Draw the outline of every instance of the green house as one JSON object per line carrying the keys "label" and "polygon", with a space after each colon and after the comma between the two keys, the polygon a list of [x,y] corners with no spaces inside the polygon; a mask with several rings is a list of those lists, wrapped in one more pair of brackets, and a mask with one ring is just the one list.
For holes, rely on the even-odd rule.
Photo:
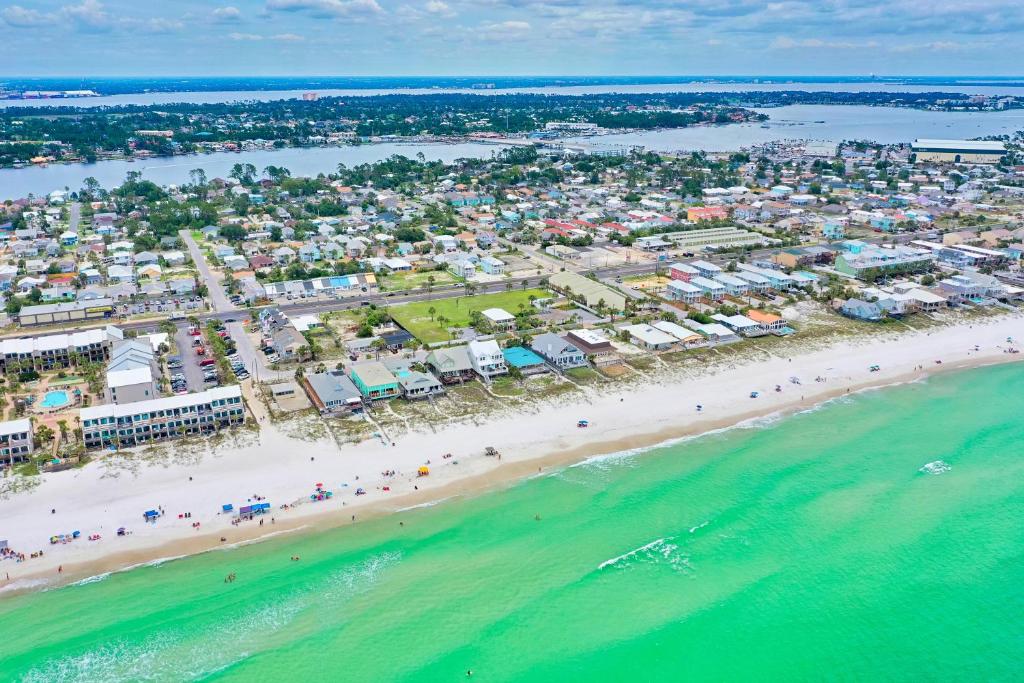
{"label": "green house", "polygon": [[353,366],[350,371],[350,377],[364,398],[372,400],[388,399],[398,396],[400,392],[400,386],[397,379],[384,364],[378,361],[370,361]]}

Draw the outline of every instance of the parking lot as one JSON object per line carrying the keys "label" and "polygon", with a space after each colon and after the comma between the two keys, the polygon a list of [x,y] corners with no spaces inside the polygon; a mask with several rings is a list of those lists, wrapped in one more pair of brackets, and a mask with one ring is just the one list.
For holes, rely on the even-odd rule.
{"label": "parking lot", "polygon": [[[168,360],[168,373],[172,383],[171,392],[179,393],[183,377],[185,391],[190,392],[202,391],[206,387],[203,376],[203,369],[199,363],[203,359],[195,354],[194,339],[201,338],[190,334],[190,329],[188,325],[179,325],[174,337],[178,352],[176,357],[172,356]],[[179,363],[181,367],[171,367]],[[175,362],[176,358],[180,362]]]}
{"label": "parking lot", "polygon": [[124,316],[137,315],[148,313],[181,311],[186,314],[205,311],[206,307],[201,297],[197,296],[187,297],[182,297],[157,299],[140,302],[121,303],[116,305],[116,313]]}

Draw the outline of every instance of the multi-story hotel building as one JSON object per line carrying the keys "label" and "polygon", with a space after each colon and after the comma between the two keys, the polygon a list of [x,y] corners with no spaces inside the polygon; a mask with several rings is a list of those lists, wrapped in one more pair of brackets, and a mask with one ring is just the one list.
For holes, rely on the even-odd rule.
{"label": "multi-story hotel building", "polygon": [[112,445],[124,447],[213,432],[222,428],[242,424],[246,416],[240,388],[237,384],[209,389],[203,392],[135,402],[119,405],[111,404],[81,409],[80,417],[86,448],[99,448]]}

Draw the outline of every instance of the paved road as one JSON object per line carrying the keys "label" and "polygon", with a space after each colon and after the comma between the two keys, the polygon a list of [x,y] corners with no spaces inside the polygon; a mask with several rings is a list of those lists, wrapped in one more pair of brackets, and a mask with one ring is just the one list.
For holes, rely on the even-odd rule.
{"label": "paved road", "polygon": [[214,312],[228,312],[238,310],[229,300],[220,282],[210,269],[203,252],[188,230],[180,230],[179,236],[187,247],[191,257],[199,272],[200,276],[208,291],[208,298],[211,303]]}
{"label": "paved road", "polygon": [[74,202],[69,205],[69,220],[68,231],[77,234],[81,215],[81,204],[78,202]]}

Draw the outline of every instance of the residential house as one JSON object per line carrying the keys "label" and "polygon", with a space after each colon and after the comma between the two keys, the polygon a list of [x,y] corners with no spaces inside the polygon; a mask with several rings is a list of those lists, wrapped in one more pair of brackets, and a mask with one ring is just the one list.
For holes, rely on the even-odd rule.
{"label": "residential house", "polygon": [[283,359],[289,359],[298,357],[300,348],[308,346],[307,340],[291,324],[274,330],[271,334],[271,345],[277,353]]}
{"label": "residential house", "polygon": [[621,329],[629,334],[630,340],[633,344],[650,351],[663,351],[669,349],[677,343],[677,338],[667,333],[646,324],[626,325]]}
{"label": "residential house", "polygon": [[501,260],[491,256],[486,256],[480,260],[481,269],[486,273],[490,275],[499,276],[504,274],[506,264]]}
{"label": "residential house", "polygon": [[302,385],[312,403],[321,414],[338,414],[359,411],[362,407],[362,396],[359,390],[352,381],[341,371],[330,371],[322,373],[313,373],[303,376]]}
{"label": "residential house", "polygon": [[364,399],[372,401],[393,398],[398,396],[401,390],[398,380],[384,364],[378,361],[368,361],[351,366],[349,376],[360,392]]}
{"label": "residential house", "polygon": [[400,358],[389,358],[384,361],[385,366],[398,380],[403,398],[412,400],[431,397],[443,393],[444,389],[442,382],[429,372],[424,372],[413,367],[414,363],[408,359]]}
{"label": "residential house", "polygon": [[435,349],[428,354],[425,363],[438,378],[445,384],[460,383],[473,378],[474,370],[467,346],[457,346],[455,347]]}
{"label": "residential house", "polygon": [[535,337],[530,343],[530,347],[550,363],[561,370],[583,367],[588,365],[585,354],[582,350],[570,341],[553,333],[544,333]]}
{"label": "residential house", "polygon": [[516,321],[515,316],[501,308],[492,308],[481,311],[481,315],[485,318],[495,332],[508,332],[514,330],[516,325]]}
{"label": "residential house", "polygon": [[486,381],[496,376],[507,374],[507,368],[504,358],[496,341],[492,340],[475,340],[468,343],[468,349],[471,363],[474,370]]}

